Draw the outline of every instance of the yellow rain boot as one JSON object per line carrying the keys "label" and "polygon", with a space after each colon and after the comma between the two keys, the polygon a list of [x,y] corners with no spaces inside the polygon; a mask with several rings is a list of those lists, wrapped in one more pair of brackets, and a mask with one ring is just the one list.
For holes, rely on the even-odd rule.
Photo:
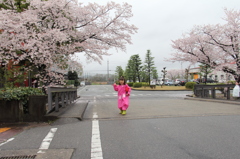
{"label": "yellow rain boot", "polygon": [[123,110],[122,113],[122,115],[126,115],[126,110]]}
{"label": "yellow rain boot", "polygon": [[122,111],[121,109],[119,114],[122,114],[123,113],[123,109]]}

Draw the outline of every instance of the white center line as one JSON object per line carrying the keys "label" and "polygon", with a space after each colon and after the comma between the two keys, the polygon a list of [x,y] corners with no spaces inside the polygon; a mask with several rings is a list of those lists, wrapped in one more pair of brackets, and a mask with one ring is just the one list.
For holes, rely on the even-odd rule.
{"label": "white center line", "polygon": [[94,119],[98,118],[98,117],[97,113],[93,113],[93,117]]}
{"label": "white center line", "polygon": [[42,151],[41,150],[47,150],[48,149],[55,134],[57,130],[57,128],[51,128],[49,132],[45,138],[43,140],[41,145],[39,149],[40,149],[40,152],[39,150],[38,153],[44,153],[46,152]]}
{"label": "white center line", "polygon": [[100,134],[99,125],[99,121],[95,119],[99,117],[98,116],[97,113],[93,113],[93,116],[94,120],[92,122],[92,134],[91,149],[91,159],[103,159],[102,149],[101,144]]}

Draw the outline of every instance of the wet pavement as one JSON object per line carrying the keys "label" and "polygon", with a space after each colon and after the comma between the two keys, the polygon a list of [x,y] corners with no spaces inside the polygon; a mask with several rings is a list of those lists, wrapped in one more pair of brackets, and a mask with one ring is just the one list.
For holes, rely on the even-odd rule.
{"label": "wet pavement", "polygon": [[[238,124],[240,121],[240,106],[237,104],[215,103],[215,102],[193,100],[184,100],[187,94],[191,94],[193,92],[156,92],[132,91],[130,98],[130,106],[125,116],[120,115],[117,106],[117,92],[114,92],[111,86],[87,86],[86,89],[78,90],[81,95],[81,99],[89,102],[82,121],[75,118],[77,107],[69,111],[59,119],[52,123],[30,129],[29,123],[22,123],[23,129],[15,135],[13,140],[8,140],[5,145],[0,146],[1,155],[7,156],[12,153],[24,155],[28,154],[37,155],[38,158],[45,156],[52,159],[60,159],[59,155],[68,153],[68,157],[63,158],[66,159],[93,158],[94,155],[102,154],[104,159],[136,159],[155,158],[178,159],[214,158],[223,159],[229,158],[236,159],[240,156],[239,148],[240,144],[240,128]],[[38,153],[42,146],[48,141],[48,146],[44,154]],[[6,125],[2,127],[2,131],[9,132],[14,128]],[[51,129],[55,130],[54,135]],[[8,127],[12,128],[7,130]]]}
{"label": "wet pavement", "polygon": [[24,131],[25,130],[35,127],[46,125],[48,125],[48,123],[40,123],[31,122],[27,123],[0,123],[0,143],[6,142],[9,139]]}

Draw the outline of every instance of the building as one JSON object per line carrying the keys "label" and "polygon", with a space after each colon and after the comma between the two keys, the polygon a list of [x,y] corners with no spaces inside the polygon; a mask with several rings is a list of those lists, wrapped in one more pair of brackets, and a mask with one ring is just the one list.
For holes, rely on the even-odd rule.
{"label": "building", "polygon": [[[219,82],[220,83],[224,83],[228,81],[232,81],[235,80],[233,75],[222,71],[213,71],[212,73],[208,74],[208,77],[206,78],[210,78],[214,80]],[[190,74],[192,79],[195,79],[202,78],[204,77],[200,77],[200,67],[196,67],[194,68],[190,68],[189,73]]]}

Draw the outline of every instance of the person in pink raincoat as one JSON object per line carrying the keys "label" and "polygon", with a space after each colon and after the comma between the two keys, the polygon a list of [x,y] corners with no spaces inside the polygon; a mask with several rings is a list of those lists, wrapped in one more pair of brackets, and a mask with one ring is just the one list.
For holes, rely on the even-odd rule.
{"label": "person in pink raincoat", "polygon": [[131,89],[126,83],[126,81],[122,75],[119,80],[119,85],[115,85],[117,84],[115,82],[113,86],[115,91],[118,91],[118,108],[120,109],[120,113],[118,114],[126,115],[126,110],[128,109],[129,105],[129,98],[131,90]]}

